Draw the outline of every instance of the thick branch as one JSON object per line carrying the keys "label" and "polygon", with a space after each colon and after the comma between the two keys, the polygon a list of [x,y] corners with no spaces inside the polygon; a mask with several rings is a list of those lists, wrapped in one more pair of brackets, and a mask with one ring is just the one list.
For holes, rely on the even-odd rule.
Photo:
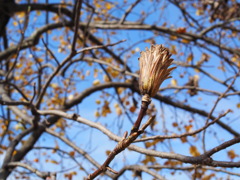
{"label": "thick branch", "polygon": [[[211,166],[226,167],[240,167],[240,162],[234,162],[216,161],[212,160],[209,155],[215,154],[224,148],[225,148],[240,142],[240,136],[235,138],[234,139],[222,144],[217,147],[217,150],[214,150],[214,148],[199,156],[193,157],[174,153],[160,152],[155,150],[151,150],[143,148],[133,145],[129,145],[128,148],[129,149],[143,154],[161,158],[171,159],[180,161],[185,163],[198,164],[202,164]],[[42,115],[55,115],[74,120],[78,122],[82,123],[94,128],[98,129],[108,136],[111,139],[119,142],[122,141],[122,138],[117,136],[100,124],[98,123],[93,122],[78,116],[75,114],[68,114],[62,111],[52,110],[39,110],[38,113]],[[137,133],[133,133],[133,135],[129,136],[131,140],[127,140],[127,141],[126,145],[128,142],[132,142],[132,139],[140,135]],[[117,154],[113,153],[114,157]],[[145,128],[146,128],[144,124],[143,126]]]}

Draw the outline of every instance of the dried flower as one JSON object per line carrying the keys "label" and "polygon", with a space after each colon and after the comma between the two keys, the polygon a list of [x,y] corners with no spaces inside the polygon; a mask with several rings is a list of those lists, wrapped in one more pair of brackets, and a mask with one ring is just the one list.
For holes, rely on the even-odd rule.
{"label": "dried flower", "polygon": [[169,68],[169,67],[172,63],[173,59],[170,59],[171,55],[169,52],[169,50],[162,45],[151,45],[150,49],[146,48],[146,51],[141,52],[141,55],[139,59],[140,67],[140,71],[139,86],[141,94],[147,94],[151,97],[155,96],[160,86],[165,79],[171,78],[170,74],[172,70],[176,68],[176,67]]}

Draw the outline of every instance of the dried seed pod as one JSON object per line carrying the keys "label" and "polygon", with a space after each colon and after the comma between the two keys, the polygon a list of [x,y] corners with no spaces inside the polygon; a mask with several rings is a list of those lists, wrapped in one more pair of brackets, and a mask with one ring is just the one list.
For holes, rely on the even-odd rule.
{"label": "dried seed pod", "polygon": [[173,59],[170,58],[171,56],[168,49],[166,48],[162,45],[151,45],[150,49],[146,48],[146,51],[142,51],[139,59],[140,69],[139,87],[142,95],[147,94],[151,97],[155,96],[160,86],[165,79],[171,78],[170,74],[172,70],[176,68],[176,67],[169,68],[169,67],[172,63]]}

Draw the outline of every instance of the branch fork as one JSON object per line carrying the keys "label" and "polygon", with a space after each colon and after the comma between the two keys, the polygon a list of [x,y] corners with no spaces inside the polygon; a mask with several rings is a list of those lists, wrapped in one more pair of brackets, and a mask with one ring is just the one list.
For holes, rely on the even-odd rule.
{"label": "branch fork", "polygon": [[128,135],[127,131],[124,133],[123,138],[116,146],[111,152],[105,162],[94,172],[87,177],[87,180],[91,180],[98,176],[100,174],[108,170],[113,173],[116,174],[118,174],[118,172],[109,167],[110,162],[115,158],[115,156],[127,148],[133,141],[137,139],[139,135],[143,133],[146,128],[152,123],[155,118],[155,116],[151,117],[150,117],[148,121],[142,126],[140,130],[137,131],[132,133],[128,136],[127,133]]}

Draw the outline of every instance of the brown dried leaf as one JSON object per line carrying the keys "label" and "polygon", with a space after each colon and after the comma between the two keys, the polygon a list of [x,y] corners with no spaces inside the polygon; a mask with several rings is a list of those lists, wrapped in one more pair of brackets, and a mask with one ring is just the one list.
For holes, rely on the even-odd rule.
{"label": "brown dried leaf", "polygon": [[190,53],[188,57],[187,56],[187,61],[188,63],[192,61],[194,56],[193,57],[193,53]]}
{"label": "brown dried leaf", "polygon": [[75,153],[74,151],[70,151],[69,154],[71,157],[74,157]]}
{"label": "brown dried leaf", "polygon": [[228,156],[232,161],[234,159],[239,156],[234,152],[236,151],[233,150],[231,150],[227,152]]}
{"label": "brown dried leaf", "polygon": [[189,150],[191,155],[195,156],[199,156],[200,154],[196,146],[191,146]]}

